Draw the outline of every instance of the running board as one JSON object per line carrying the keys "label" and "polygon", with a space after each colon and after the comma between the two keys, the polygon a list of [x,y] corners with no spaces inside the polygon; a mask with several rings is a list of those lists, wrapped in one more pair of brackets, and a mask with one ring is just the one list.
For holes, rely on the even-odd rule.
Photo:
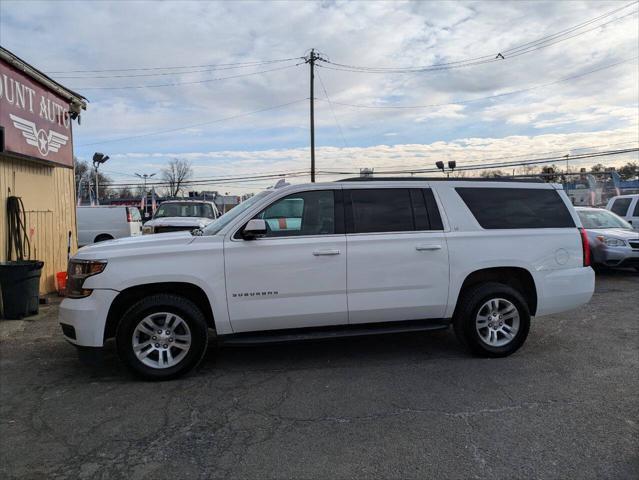
{"label": "running board", "polygon": [[277,330],[231,334],[218,336],[218,342],[225,345],[241,345],[291,342],[365,336],[383,334],[405,333],[447,329],[452,322],[448,319],[431,319],[427,320],[418,320],[335,326]]}

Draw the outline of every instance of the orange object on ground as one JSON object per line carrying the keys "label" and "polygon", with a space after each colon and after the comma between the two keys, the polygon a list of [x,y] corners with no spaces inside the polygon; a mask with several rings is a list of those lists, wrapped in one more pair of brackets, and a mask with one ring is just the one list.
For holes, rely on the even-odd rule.
{"label": "orange object on ground", "polygon": [[57,272],[55,277],[56,279],[56,288],[60,296],[65,296],[66,290],[67,272],[65,271],[61,271],[63,272]]}

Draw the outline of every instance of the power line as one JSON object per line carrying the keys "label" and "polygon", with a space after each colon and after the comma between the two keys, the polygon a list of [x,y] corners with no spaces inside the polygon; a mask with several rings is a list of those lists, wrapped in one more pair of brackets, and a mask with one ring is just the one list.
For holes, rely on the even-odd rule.
{"label": "power line", "polygon": [[187,85],[210,83],[216,81],[245,77],[283,70],[296,67],[304,63],[303,61],[295,64],[254,72],[239,74],[228,76],[202,80],[183,82],[177,82],[161,84],[137,85],[103,87],[70,87],[76,90],[112,90],[135,89],[139,89],[163,87],[173,87]]}
{"label": "power line", "polygon": [[613,15],[638,3],[634,1],[622,7],[612,10],[590,20],[547,36],[502,51],[463,60],[415,67],[372,67],[343,64],[326,60],[325,62],[332,66],[324,66],[329,69],[362,73],[413,73],[444,70],[500,61],[538,50],[592,31],[636,13],[635,11],[613,19],[577,33],[568,35],[586,26]]}
{"label": "power line", "polygon": [[[184,185],[206,185],[218,183],[223,183],[230,184],[239,181],[245,182],[252,181],[261,181],[271,179],[286,177],[293,177],[306,176],[310,172],[306,170],[300,171],[286,171],[261,175],[240,176],[232,177],[218,177],[199,179],[186,180],[181,183]],[[170,182],[164,181],[147,182],[148,187],[159,186],[165,186],[170,184]],[[111,183],[111,187],[135,186],[139,183]]]}
{"label": "power line", "polygon": [[212,124],[230,120],[281,108],[308,100],[306,98],[272,106],[257,110],[246,112],[213,120],[170,129],[152,132],[106,140],[77,145],[80,147],[105,144],[152,136],[164,134]]}
{"label": "power line", "polygon": [[585,72],[561,78],[554,81],[542,84],[536,85],[526,88],[489,96],[472,99],[454,101],[442,103],[410,106],[392,105],[371,105],[355,104],[333,101],[332,103],[336,105],[346,106],[358,108],[375,109],[417,109],[428,108],[452,105],[460,105],[498,98],[526,92],[560,83],[582,77],[620,65],[637,59],[639,56],[636,56]]}
{"label": "power line", "polygon": [[[594,145],[583,147],[571,147],[557,150],[542,152],[534,152],[534,155],[549,155],[553,154],[578,151],[583,150],[590,150],[605,147],[612,147],[622,145],[626,145],[634,143],[639,143],[639,140],[631,140],[633,141],[620,142],[605,144]],[[499,160],[507,160],[515,158],[530,157],[531,153],[524,154],[512,155],[505,156],[484,158],[469,160],[464,160],[464,165]],[[494,153],[494,151],[487,151],[472,149],[452,150],[439,149],[441,150],[425,152],[429,154],[433,152],[434,156],[441,156],[436,154],[436,152],[441,152],[445,155],[448,153],[458,154],[460,155],[474,152],[485,153]],[[411,165],[387,165],[380,168],[389,168],[404,167],[404,169],[413,167],[419,169],[419,166]],[[325,172],[330,172],[329,168],[322,170]],[[413,172],[416,170],[406,170],[405,171]]]}
{"label": "power line", "polygon": [[[269,62],[265,63],[252,65],[235,66],[217,67],[205,69],[193,70],[173,71],[153,73],[120,74],[114,75],[85,75],[55,76],[56,80],[65,79],[102,79],[125,78],[145,77],[168,76],[182,75],[200,73],[204,73],[238,69],[245,68],[251,68],[268,64],[274,62]],[[301,58],[294,58],[288,61],[294,60],[298,60]]]}
{"label": "power line", "polygon": [[[259,182],[271,179],[286,177],[295,178],[309,175],[309,170],[291,170],[269,173],[257,173],[232,176],[218,176],[207,178],[197,178],[185,181],[184,185],[190,186],[222,184],[231,185],[237,183]],[[514,162],[505,162],[485,163],[471,166],[461,165],[455,170],[459,171],[468,171],[495,168],[503,168],[566,161],[566,155],[555,155],[548,157],[536,157]],[[614,150],[568,155],[568,159],[572,162],[576,162],[594,158],[639,152],[639,148],[627,148]],[[436,168],[417,168],[411,169],[377,170],[377,175],[398,174],[433,173],[440,171]],[[337,171],[321,170],[317,174],[328,175],[344,175],[359,174],[359,171],[341,170]],[[637,142],[638,141],[574,148],[567,149],[571,151],[589,149],[601,146],[611,146]],[[138,186],[138,183],[121,183],[109,183],[110,187]],[[148,182],[148,186],[154,186],[159,187],[169,185],[166,181]],[[498,158],[505,159],[520,157],[525,155]],[[480,161],[486,162],[493,159],[484,159]]]}
{"label": "power line", "polygon": [[[458,166],[455,171],[467,171],[496,168],[502,168],[549,163],[565,161],[567,156],[562,156],[558,156],[542,158],[535,158],[523,161],[513,162],[502,162],[468,166]],[[639,152],[639,148],[630,148],[628,149],[616,150],[573,155],[568,155],[569,161],[578,161],[586,159],[624,154],[636,152]],[[403,174],[430,173],[439,172],[440,170],[436,168],[424,168],[420,169],[375,171],[379,175],[389,174]],[[317,173],[328,175],[347,175],[360,173],[353,171],[334,171],[330,172],[324,170]]]}
{"label": "power line", "polygon": [[266,64],[279,63],[299,59],[301,57],[292,57],[287,58],[248,62],[225,63],[213,64],[206,64],[182,66],[150,67],[124,68],[97,69],[91,70],[78,70],[56,71],[49,71],[44,73],[50,74],[79,73],[92,73],[115,72],[140,71],[176,70],[177,69],[208,68],[228,67],[233,66],[241,67],[256,66]]}
{"label": "power line", "polygon": [[342,128],[339,122],[331,101],[328,94],[323,81],[318,70],[317,75],[319,80],[326,97],[326,99],[329,105],[339,132],[343,143],[345,147],[349,147],[348,146],[343,133]]}

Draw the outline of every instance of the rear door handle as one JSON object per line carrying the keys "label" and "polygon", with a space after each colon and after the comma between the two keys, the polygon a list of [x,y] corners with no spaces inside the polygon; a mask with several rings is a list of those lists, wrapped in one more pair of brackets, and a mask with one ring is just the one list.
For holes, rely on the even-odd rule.
{"label": "rear door handle", "polygon": [[416,250],[419,251],[430,251],[439,250],[443,247],[440,245],[418,245],[420,246],[416,246]]}
{"label": "rear door handle", "polygon": [[313,251],[313,255],[316,256],[321,256],[338,255],[340,254],[340,250],[319,250]]}

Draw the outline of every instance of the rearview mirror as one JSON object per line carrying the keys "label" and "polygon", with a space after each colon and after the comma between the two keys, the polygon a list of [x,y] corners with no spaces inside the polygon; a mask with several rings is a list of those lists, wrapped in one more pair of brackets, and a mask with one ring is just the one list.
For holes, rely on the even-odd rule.
{"label": "rearview mirror", "polygon": [[243,230],[242,233],[243,238],[247,240],[251,240],[265,235],[267,233],[267,229],[266,222],[262,219],[251,219],[246,225]]}

